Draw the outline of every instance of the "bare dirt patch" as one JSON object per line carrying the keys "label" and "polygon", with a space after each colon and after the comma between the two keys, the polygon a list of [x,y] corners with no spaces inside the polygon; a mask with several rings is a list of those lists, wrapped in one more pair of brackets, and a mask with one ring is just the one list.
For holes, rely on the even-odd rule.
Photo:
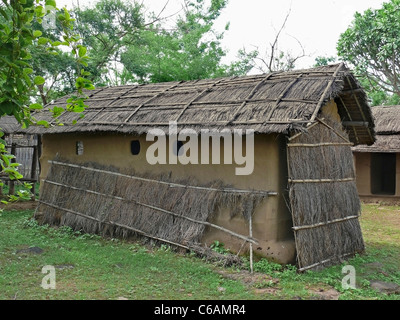
{"label": "bare dirt patch", "polygon": [[340,293],[336,290],[334,288],[328,287],[311,287],[307,289],[316,299],[321,300],[338,300],[340,295]]}
{"label": "bare dirt patch", "polygon": [[279,279],[270,276],[262,273],[251,273],[245,270],[241,270],[237,272],[233,272],[228,270],[217,270],[217,273],[221,274],[225,278],[231,279],[233,280],[242,282],[247,287],[253,289],[254,293],[259,294],[263,294],[274,295],[281,289],[278,287],[279,283]]}

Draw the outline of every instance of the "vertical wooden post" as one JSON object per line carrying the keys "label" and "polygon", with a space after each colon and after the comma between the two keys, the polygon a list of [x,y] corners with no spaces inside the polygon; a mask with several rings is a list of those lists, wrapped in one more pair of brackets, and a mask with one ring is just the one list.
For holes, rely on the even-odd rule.
{"label": "vertical wooden post", "polygon": [[[253,245],[250,241],[250,272],[253,273]],[[252,228],[252,214],[250,214],[249,221],[249,236],[251,239],[253,235]]]}
{"label": "vertical wooden post", "polygon": [[39,161],[42,154],[42,135],[37,135],[37,162],[39,169],[39,177],[38,175],[37,179],[39,182],[39,178],[41,170],[41,166],[40,161]]}
{"label": "vertical wooden post", "polygon": [[[9,184],[9,195],[14,195],[15,193],[15,185],[14,181],[10,181]],[[16,154],[16,144],[14,143],[12,143],[11,148],[11,154],[15,156]],[[11,160],[12,163],[15,163],[16,161],[15,157],[14,159]]]}
{"label": "vertical wooden post", "polygon": [[38,155],[38,146],[36,145],[34,146],[33,147],[33,151],[31,167],[32,191],[32,195],[31,200],[35,200],[36,186],[35,185],[37,180],[36,169],[37,171]]}

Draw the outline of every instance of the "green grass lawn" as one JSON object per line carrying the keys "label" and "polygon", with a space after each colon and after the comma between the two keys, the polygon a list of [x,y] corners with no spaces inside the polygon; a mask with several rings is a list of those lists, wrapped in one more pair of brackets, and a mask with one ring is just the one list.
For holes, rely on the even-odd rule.
{"label": "green grass lawn", "polygon": [[[251,274],[244,268],[225,268],[217,264],[205,261],[191,254],[175,252],[166,246],[152,246],[113,239],[103,239],[95,235],[81,234],[65,227],[57,229],[37,225],[31,218],[33,210],[4,211],[0,217],[0,299],[117,299],[121,298],[146,300],[151,299],[189,299],[193,300],[206,299],[214,300],[227,299],[243,300],[272,299],[400,299],[400,295],[388,295],[380,293],[370,287],[370,281],[376,279],[400,284],[400,207],[384,207],[376,205],[363,205],[363,214],[361,220],[366,246],[366,253],[343,263],[343,265],[330,267],[318,272],[297,273],[293,266],[282,266],[262,260],[255,263],[255,273]],[[354,265],[356,271],[357,289],[344,290],[341,286],[342,268],[346,264]],[[56,290],[41,288],[42,278],[46,275],[41,272],[44,265],[54,266],[56,273]],[[25,252],[29,247],[40,247],[44,252],[38,253]]]}

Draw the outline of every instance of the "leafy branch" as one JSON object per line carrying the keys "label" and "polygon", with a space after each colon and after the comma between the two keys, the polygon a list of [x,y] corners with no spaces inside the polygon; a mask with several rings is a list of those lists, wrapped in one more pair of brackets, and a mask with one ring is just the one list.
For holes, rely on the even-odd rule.
{"label": "leafy branch", "polygon": [[[81,112],[87,107],[85,103],[86,96],[84,90],[89,90],[94,88],[93,84],[86,78],[90,74],[82,68],[87,65],[88,56],[86,54],[86,48],[80,43],[80,39],[73,31],[73,20],[66,9],[57,9],[55,0],[36,1],[28,0],[1,0],[0,7],[0,116],[8,115],[12,116],[25,128],[33,124],[49,126],[48,122],[42,121],[37,122],[31,113],[43,108],[43,104],[38,101],[33,101],[34,97],[38,95],[44,97],[44,86],[46,82],[45,78],[40,75],[35,75],[32,59],[32,52],[36,49],[46,52],[49,56],[58,54],[57,47],[62,46],[69,47],[75,58],[77,69],[80,75],[76,78],[75,85],[76,93],[69,99],[66,111]],[[1,174],[11,180],[23,179],[18,170],[18,164],[14,161],[14,156],[8,153],[5,140],[0,140],[0,158]],[[56,21],[62,30],[60,39],[54,40],[44,36],[42,31],[34,28],[36,24],[41,24],[49,16]],[[56,118],[61,114],[60,107],[57,113],[53,113]]]}

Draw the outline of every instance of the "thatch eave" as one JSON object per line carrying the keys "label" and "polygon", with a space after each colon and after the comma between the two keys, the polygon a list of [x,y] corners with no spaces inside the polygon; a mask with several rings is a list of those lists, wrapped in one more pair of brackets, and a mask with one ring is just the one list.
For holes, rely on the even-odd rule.
{"label": "thatch eave", "polygon": [[375,124],[376,138],[376,142],[370,146],[366,145],[359,145],[352,148],[353,152],[370,153],[400,153],[400,106],[377,106],[371,108]]}

